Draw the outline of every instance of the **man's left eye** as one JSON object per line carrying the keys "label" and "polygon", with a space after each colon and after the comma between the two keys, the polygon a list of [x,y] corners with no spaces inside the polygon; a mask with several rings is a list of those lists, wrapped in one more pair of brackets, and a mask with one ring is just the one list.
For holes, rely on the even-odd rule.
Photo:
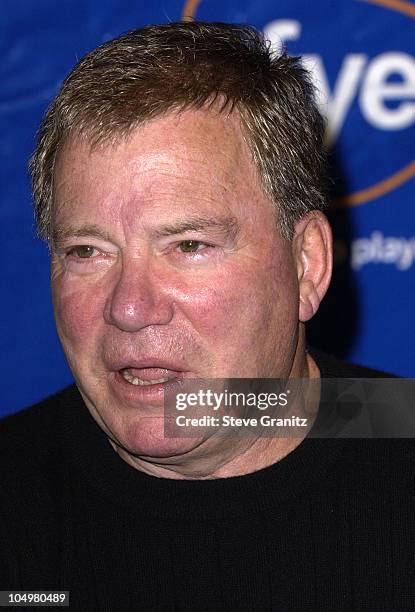
{"label": "man's left eye", "polygon": [[97,253],[98,251],[95,247],[88,245],[80,245],[74,247],[70,250],[68,254],[80,259],[89,259],[93,257],[93,255]]}
{"label": "man's left eye", "polygon": [[184,253],[194,253],[200,250],[200,246],[202,248],[206,246],[203,242],[192,240],[186,240],[184,241],[183,241],[178,245],[180,250]]}

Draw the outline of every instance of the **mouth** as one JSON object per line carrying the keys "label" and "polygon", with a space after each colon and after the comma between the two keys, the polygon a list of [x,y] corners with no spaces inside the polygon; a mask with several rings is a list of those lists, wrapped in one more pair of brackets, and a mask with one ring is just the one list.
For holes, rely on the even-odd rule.
{"label": "mouth", "polygon": [[178,391],[182,385],[186,372],[182,370],[172,369],[176,367],[173,363],[145,361],[147,362],[138,362],[131,364],[118,364],[122,366],[113,369],[109,378],[109,383],[116,397],[133,406],[142,406],[143,402],[147,406],[163,406],[166,398]]}
{"label": "mouth", "polygon": [[159,368],[134,368],[124,368],[118,371],[125,381],[134,386],[146,386],[163,384],[178,378],[179,372],[174,372]]}

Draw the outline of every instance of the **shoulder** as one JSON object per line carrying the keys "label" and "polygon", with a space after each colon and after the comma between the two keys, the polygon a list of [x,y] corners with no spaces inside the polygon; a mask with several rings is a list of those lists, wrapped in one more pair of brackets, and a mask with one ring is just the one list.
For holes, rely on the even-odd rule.
{"label": "shoulder", "polygon": [[29,408],[0,420],[0,570],[12,588],[29,588],[19,583],[21,572],[25,571],[34,579],[39,571],[38,584],[42,584],[45,568],[55,568],[59,552],[58,545],[62,523],[62,508],[67,500],[66,493],[69,484],[67,475],[63,429],[62,414],[76,408],[80,403],[80,396],[78,390],[73,386]]}
{"label": "shoulder", "polygon": [[29,534],[34,529],[39,530],[41,525],[50,525],[51,534],[59,523],[56,518],[70,482],[70,470],[68,462],[68,445],[65,434],[65,415],[72,414],[75,419],[82,408],[82,400],[75,386],[73,386],[29,408],[0,420],[0,542],[6,538],[19,537],[21,533]]}
{"label": "shoulder", "polygon": [[76,406],[82,405],[82,400],[76,386],[73,385],[35,405],[0,420],[0,470],[1,474],[0,483],[4,485],[9,480],[18,478],[19,474],[31,475],[40,479],[42,475],[53,470],[59,457],[62,453],[62,415],[70,410],[76,410]]}
{"label": "shoulder", "polygon": [[385,438],[376,439],[345,439],[341,441],[342,451],[333,473],[336,482],[335,487],[348,501],[344,501],[354,507],[368,510],[371,506],[373,513],[388,515],[392,511],[403,514],[410,513],[410,522],[413,522],[413,514],[415,510],[415,478],[414,474],[415,460],[415,444],[413,439]]}
{"label": "shoulder", "polygon": [[78,404],[81,400],[80,395],[75,385],[71,385],[65,389],[32,406],[13,414],[0,419],[0,438],[1,442],[0,453],[4,455],[4,450],[12,444],[25,444],[29,442],[32,450],[41,445],[45,438],[50,439],[51,429],[58,425],[60,415],[62,410],[66,410],[71,405]]}
{"label": "shoulder", "polygon": [[[320,371],[322,379],[337,379],[325,386],[327,405],[321,407],[319,415],[320,423],[323,427],[323,437],[334,437],[343,448],[341,470],[352,482],[368,479],[361,491],[367,490],[381,478],[387,490],[391,490],[397,487],[401,491],[406,490],[412,503],[415,501],[415,433],[411,398],[415,389],[413,382],[383,371],[356,364],[350,364],[316,349],[310,347],[308,351],[315,361]],[[342,379],[363,379],[363,382]],[[370,384],[368,379],[380,379]]]}
{"label": "shoulder", "polygon": [[317,349],[308,346],[308,351],[315,361],[320,371],[322,378],[397,378],[395,375],[379,370],[360,365],[348,363]]}
{"label": "shoulder", "polygon": [[373,450],[391,453],[388,461],[413,461],[415,445],[415,422],[413,414],[413,399],[415,391],[415,381],[398,377],[386,372],[363,366],[347,363],[310,347],[308,351],[320,370],[322,384],[319,413],[313,428],[313,436],[363,440],[373,443],[372,446],[362,443],[361,450]]}

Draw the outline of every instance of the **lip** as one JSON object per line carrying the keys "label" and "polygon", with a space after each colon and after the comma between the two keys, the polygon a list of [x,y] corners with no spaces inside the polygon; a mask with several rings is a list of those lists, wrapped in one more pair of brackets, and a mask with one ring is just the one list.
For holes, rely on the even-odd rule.
{"label": "lip", "polygon": [[[170,395],[179,392],[187,372],[181,369],[178,364],[164,359],[150,358],[135,359],[127,358],[123,358],[122,360],[114,361],[109,364],[109,382],[112,392],[117,399],[135,408],[163,407],[166,393]],[[143,370],[143,379],[148,379],[169,378],[166,382],[147,385],[142,386],[129,383],[123,376],[121,370],[125,369]],[[140,377],[139,372],[134,372],[134,376]]]}
{"label": "lip", "polygon": [[108,362],[107,366],[110,371],[115,372],[128,368],[139,369],[157,369],[169,371],[176,373],[184,373],[185,371],[179,363],[161,358],[154,358],[152,357],[139,359],[126,357],[121,359]]}
{"label": "lip", "polygon": [[143,386],[139,385],[133,385],[126,380],[120,371],[111,373],[110,382],[111,387],[116,396],[124,402],[135,407],[152,406],[163,407],[166,393],[171,394],[179,392],[183,382],[183,372],[177,372],[169,371],[169,380],[163,383],[157,383]]}

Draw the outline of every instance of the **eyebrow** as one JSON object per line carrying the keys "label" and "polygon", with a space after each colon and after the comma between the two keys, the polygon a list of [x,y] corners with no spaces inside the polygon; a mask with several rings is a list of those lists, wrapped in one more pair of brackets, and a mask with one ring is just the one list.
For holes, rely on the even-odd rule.
{"label": "eyebrow", "polygon": [[[211,231],[220,238],[235,240],[239,232],[239,224],[236,218],[232,216],[213,217],[197,216],[193,216],[176,223],[166,225],[153,231],[153,235],[158,238],[181,234],[190,231]],[[112,241],[111,235],[95,224],[88,224],[80,227],[69,225],[59,225],[54,228],[52,234],[52,246],[55,248],[68,238],[85,237],[95,237],[110,242]]]}
{"label": "eyebrow", "polygon": [[236,218],[232,216],[213,217],[197,216],[193,216],[182,221],[164,226],[155,230],[153,234],[157,237],[163,237],[180,234],[191,231],[210,231],[223,238],[228,239],[235,239],[239,232],[239,224]]}
{"label": "eyebrow", "polygon": [[76,227],[71,225],[58,226],[53,229],[52,234],[52,244],[54,248],[68,238],[81,237],[91,237],[91,236],[102,239],[106,241],[111,241],[110,235],[98,226],[93,224],[89,225],[84,225],[80,227]]}

